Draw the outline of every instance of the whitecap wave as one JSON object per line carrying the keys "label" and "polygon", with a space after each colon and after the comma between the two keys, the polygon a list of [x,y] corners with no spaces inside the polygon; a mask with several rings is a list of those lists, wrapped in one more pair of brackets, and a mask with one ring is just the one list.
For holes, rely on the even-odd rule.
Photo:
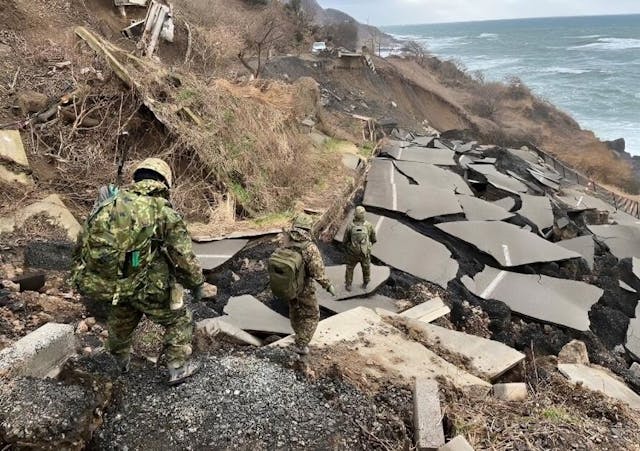
{"label": "whitecap wave", "polygon": [[484,59],[479,58],[465,62],[466,65],[469,70],[474,71],[478,70],[483,71],[505,67],[508,67],[512,70],[516,71],[516,63],[520,62],[520,58],[506,58]]}
{"label": "whitecap wave", "polygon": [[568,50],[582,50],[586,49],[599,50],[623,50],[640,48],[640,39],[626,38],[599,38],[597,42],[577,46],[569,47]]}
{"label": "whitecap wave", "polygon": [[482,38],[494,39],[496,38],[500,35],[493,33],[482,33],[477,37]]}
{"label": "whitecap wave", "polygon": [[579,69],[563,67],[545,67],[547,68],[542,68],[537,71],[542,73],[565,74],[572,74],[577,75],[591,72],[591,70],[585,69]]}

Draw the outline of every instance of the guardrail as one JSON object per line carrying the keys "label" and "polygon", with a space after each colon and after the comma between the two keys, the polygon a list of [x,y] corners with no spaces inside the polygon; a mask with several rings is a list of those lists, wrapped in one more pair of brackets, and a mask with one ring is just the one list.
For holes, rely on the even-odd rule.
{"label": "guardrail", "polygon": [[613,206],[616,210],[620,210],[636,218],[640,218],[640,206],[639,202],[624,196],[614,193],[593,181],[593,180],[575,169],[570,167],[545,151],[538,148],[530,143],[530,147],[550,166],[560,173],[566,180],[573,181],[580,185],[587,187],[595,193],[604,201]]}

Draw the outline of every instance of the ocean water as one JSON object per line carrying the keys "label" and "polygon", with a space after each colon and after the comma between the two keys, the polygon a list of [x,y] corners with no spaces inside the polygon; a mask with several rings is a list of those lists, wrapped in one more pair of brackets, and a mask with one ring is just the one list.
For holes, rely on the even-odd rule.
{"label": "ocean water", "polygon": [[640,15],[626,15],[512,20],[384,27],[383,30],[399,38],[420,41],[433,55],[459,61],[470,71],[483,71],[486,80],[504,80],[510,76],[518,76],[536,93],[572,115],[584,128],[592,130],[602,139],[609,140],[625,138],[627,152],[640,156]]}

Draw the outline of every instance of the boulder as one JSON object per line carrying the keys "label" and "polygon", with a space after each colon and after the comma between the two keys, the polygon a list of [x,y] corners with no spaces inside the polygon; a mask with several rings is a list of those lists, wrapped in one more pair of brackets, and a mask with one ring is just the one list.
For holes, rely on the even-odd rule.
{"label": "boulder", "polygon": [[522,401],[528,398],[528,394],[527,385],[524,383],[502,383],[500,384],[495,384],[493,387],[493,394],[495,398],[505,401]]}
{"label": "boulder", "polygon": [[26,115],[30,113],[35,113],[44,110],[48,105],[49,100],[47,96],[43,94],[36,92],[32,90],[26,90],[17,95],[17,105],[23,115]]}
{"label": "boulder", "polygon": [[562,348],[558,356],[558,362],[565,364],[578,364],[589,365],[589,359],[586,346],[584,342],[577,340],[573,340]]}

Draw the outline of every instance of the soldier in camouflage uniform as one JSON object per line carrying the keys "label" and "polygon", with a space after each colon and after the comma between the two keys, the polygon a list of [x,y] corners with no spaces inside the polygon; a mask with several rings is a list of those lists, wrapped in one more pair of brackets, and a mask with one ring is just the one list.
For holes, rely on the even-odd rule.
{"label": "soldier in camouflage uniform", "polygon": [[165,346],[165,354],[170,375],[169,384],[177,384],[193,374],[198,368],[190,359],[193,327],[191,312],[183,305],[172,305],[172,293],[180,294],[180,285],[191,290],[196,301],[202,296],[203,274],[192,249],[192,243],[187,231],[185,222],[169,203],[169,198],[172,179],[171,169],[165,161],[155,158],[151,158],[142,162],[134,172],[134,185],[118,194],[126,203],[127,196],[140,196],[151,211],[149,216],[156,218],[156,236],[152,238],[161,248],[143,274],[145,290],[138,290],[133,296],[121,297],[116,304],[111,306],[108,319],[109,339],[107,345],[110,352],[116,357],[122,370],[127,372],[129,364],[133,333],[143,315],[165,328],[164,342]]}
{"label": "soldier in camouflage uniform", "polygon": [[[365,218],[366,211],[364,207],[358,206],[355,211],[354,217],[353,221],[349,224],[345,232],[343,241],[346,249],[346,262],[345,287],[347,291],[351,291],[353,280],[354,271],[357,264],[360,264],[363,272],[363,283],[362,287],[366,288],[370,281],[371,265],[371,253],[372,247],[377,241],[375,229]],[[360,242],[356,242],[356,229],[364,230],[367,239],[362,238]]]}
{"label": "soldier in camouflage uniform", "polygon": [[308,346],[316,330],[319,320],[319,307],[315,293],[314,279],[334,297],[336,293],[335,289],[325,274],[325,267],[319,250],[312,237],[311,232],[313,221],[311,217],[305,214],[301,214],[294,220],[292,229],[288,233],[288,245],[294,245],[301,251],[305,268],[305,278],[303,290],[299,296],[289,302],[289,314],[292,327],[295,333],[295,351],[301,355],[306,355],[309,351]]}

